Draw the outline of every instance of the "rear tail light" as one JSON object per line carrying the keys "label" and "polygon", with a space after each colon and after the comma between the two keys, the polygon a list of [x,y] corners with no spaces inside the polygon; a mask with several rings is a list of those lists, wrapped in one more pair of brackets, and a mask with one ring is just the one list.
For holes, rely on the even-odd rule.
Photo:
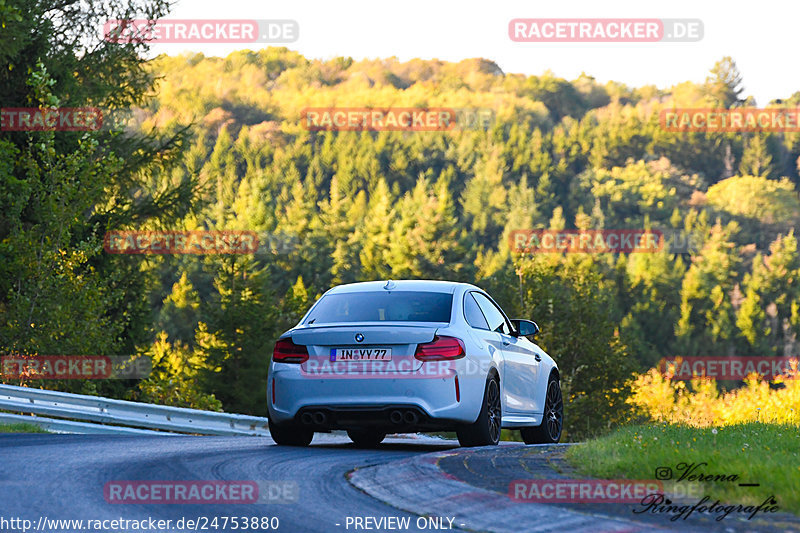
{"label": "rear tail light", "polygon": [[273,352],[273,361],[284,363],[293,363],[298,364],[306,362],[309,358],[309,354],[305,345],[297,345],[289,338],[286,338],[277,340]]}
{"label": "rear tail light", "polygon": [[465,356],[465,349],[461,340],[454,337],[442,336],[435,336],[431,342],[418,345],[414,357],[419,360],[424,361],[432,361],[451,360],[461,358]]}

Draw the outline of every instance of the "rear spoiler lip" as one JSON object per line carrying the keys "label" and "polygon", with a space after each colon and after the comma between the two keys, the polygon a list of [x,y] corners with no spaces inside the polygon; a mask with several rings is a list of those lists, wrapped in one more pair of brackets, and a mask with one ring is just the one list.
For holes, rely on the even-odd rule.
{"label": "rear spoiler lip", "polygon": [[305,331],[313,329],[340,328],[387,327],[387,326],[396,327],[431,328],[439,329],[449,326],[451,322],[421,322],[399,321],[386,321],[382,322],[343,322],[327,323],[299,324],[285,333],[288,334],[298,331]]}
{"label": "rear spoiler lip", "polygon": [[386,326],[422,329],[432,332],[432,337],[435,338],[442,329],[447,329],[451,323],[440,322],[371,322],[369,323],[348,323],[314,324],[310,326],[297,326],[287,331],[278,338],[278,340],[287,338],[291,339],[293,343],[300,345],[310,345],[308,340],[301,341],[295,338],[294,334],[299,333],[305,334],[312,333],[315,329],[326,331],[336,328],[346,329],[357,328],[363,329],[373,327],[382,327]]}

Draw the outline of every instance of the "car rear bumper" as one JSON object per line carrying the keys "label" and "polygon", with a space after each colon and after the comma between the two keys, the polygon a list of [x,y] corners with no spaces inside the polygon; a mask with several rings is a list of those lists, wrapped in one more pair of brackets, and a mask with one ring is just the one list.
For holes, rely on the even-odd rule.
{"label": "car rear bumper", "polygon": [[[394,432],[451,429],[459,424],[475,422],[481,408],[485,377],[461,375],[456,371],[446,376],[418,377],[414,374],[391,377],[384,376],[376,378],[362,377],[353,378],[339,377],[329,379],[313,378],[302,375],[296,365],[274,364],[269,375],[267,396],[270,419],[278,423],[294,422],[315,430],[344,429],[359,427],[382,427]],[[395,411],[399,411],[404,420],[398,421]],[[458,390],[456,394],[456,378],[458,374]]]}
{"label": "car rear bumper", "polygon": [[319,431],[339,429],[367,428],[378,428],[383,429],[387,432],[402,432],[427,430],[454,430],[460,421],[432,417],[425,410],[414,404],[397,404],[384,406],[356,405],[337,405],[309,406],[301,408],[295,416],[294,421],[297,425]]}

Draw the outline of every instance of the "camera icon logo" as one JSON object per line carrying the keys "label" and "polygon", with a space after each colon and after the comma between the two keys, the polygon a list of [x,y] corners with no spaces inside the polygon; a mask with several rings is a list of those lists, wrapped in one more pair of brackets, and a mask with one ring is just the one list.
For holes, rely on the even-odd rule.
{"label": "camera icon logo", "polygon": [[657,480],[667,480],[672,479],[673,474],[672,473],[672,469],[669,467],[657,467],[655,471],[655,476]]}

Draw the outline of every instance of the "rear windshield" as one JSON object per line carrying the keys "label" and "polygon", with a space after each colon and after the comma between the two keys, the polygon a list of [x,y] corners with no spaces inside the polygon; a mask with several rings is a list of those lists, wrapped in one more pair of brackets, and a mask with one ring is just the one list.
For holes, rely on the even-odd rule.
{"label": "rear windshield", "polygon": [[430,322],[449,322],[451,317],[452,294],[431,292],[395,291],[384,291],[380,292],[366,292],[331,294],[323,297],[313,309],[306,323],[364,322],[399,321]]}

